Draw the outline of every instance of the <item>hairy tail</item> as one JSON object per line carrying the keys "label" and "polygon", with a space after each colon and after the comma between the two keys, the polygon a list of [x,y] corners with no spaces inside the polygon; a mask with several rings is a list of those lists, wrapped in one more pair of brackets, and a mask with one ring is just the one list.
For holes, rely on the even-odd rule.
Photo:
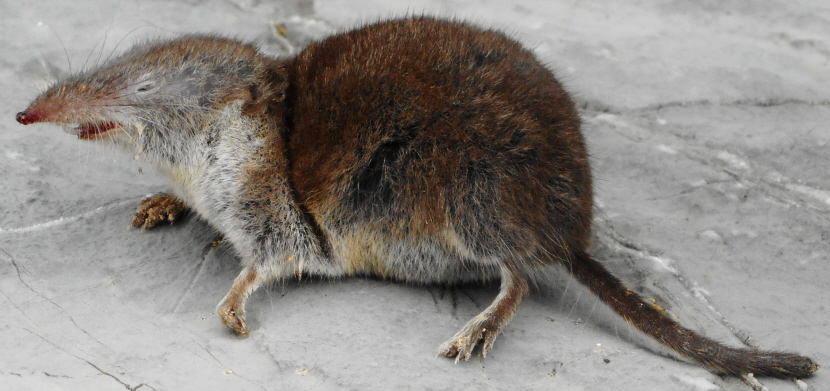
{"label": "hairy tail", "polygon": [[764,376],[790,378],[801,378],[809,376],[819,368],[811,359],[791,353],[771,352],[728,347],[704,337],[672,320],[661,310],[643,300],[641,296],[625,287],[621,281],[606,270],[602,265],[587,254],[580,254],[565,265],[576,279],[588,288],[628,322],[673,350],[686,357],[716,371],[738,375],[752,373],[758,376]]}

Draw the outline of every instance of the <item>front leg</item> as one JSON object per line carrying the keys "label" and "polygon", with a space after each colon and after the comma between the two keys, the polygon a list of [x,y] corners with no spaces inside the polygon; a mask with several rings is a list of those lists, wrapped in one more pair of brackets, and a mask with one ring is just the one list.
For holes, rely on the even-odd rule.
{"label": "front leg", "polygon": [[245,301],[252,293],[266,282],[264,276],[256,271],[255,265],[249,265],[243,269],[241,273],[237,276],[230,291],[220,303],[217,308],[217,312],[224,325],[238,334],[246,337],[249,336],[249,330],[245,318]]}

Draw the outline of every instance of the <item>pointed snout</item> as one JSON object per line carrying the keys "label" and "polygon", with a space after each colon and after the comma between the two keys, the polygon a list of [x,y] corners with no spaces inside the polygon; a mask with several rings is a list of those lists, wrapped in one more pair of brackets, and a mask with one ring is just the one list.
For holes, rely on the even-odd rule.
{"label": "pointed snout", "polygon": [[16,116],[16,121],[23,125],[27,125],[42,122],[54,122],[57,120],[56,115],[62,113],[65,109],[63,102],[59,99],[45,99],[41,96],[30,104],[25,110],[17,113]]}
{"label": "pointed snout", "polygon": [[16,121],[21,124],[26,125],[33,123],[38,122],[36,116],[29,115],[27,111],[22,111],[24,112],[18,112],[16,115]]}

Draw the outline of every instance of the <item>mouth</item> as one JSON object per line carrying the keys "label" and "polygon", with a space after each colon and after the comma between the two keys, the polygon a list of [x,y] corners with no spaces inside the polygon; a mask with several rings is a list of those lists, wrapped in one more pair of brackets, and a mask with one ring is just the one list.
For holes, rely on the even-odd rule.
{"label": "mouth", "polygon": [[78,136],[79,139],[90,140],[97,139],[101,139],[107,136],[109,131],[118,127],[118,124],[110,121],[103,122],[94,122],[79,124],[67,124],[62,126],[67,133]]}

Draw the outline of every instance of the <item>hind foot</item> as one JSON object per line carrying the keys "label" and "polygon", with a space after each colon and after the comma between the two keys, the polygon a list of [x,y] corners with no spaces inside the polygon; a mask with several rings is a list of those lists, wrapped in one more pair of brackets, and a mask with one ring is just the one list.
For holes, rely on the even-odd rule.
{"label": "hind foot", "polygon": [[187,205],[182,200],[171,194],[165,193],[160,193],[146,198],[141,201],[138,207],[131,225],[143,229],[152,228],[161,222],[166,221],[172,223],[187,209]]}
{"label": "hind foot", "polygon": [[451,339],[440,346],[438,353],[450,358],[455,357],[455,362],[468,360],[471,356],[473,350],[479,341],[483,341],[482,352],[483,357],[492,349],[493,344],[501,329],[512,317],[520,304],[529,292],[529,286],[525,276],[509,263],[501,263],[500,267],[502,280],[499,294],[491,305],[480,314],[471,320],[457,333]]}
{"label": "hind foot", "polygon": [[482,349],[482,356],[486,357],[486,355],[492,348],[493,344],[501,330],[500,322],[496,322],[492,317],[481,314],[469,322],[457,333],[449,340],[445,342],[439,347],[438,354],[443,355],[449,358],[455,358],[455,362],[468,360],[472,356],[472,352],[479,342],[483,340]]}

